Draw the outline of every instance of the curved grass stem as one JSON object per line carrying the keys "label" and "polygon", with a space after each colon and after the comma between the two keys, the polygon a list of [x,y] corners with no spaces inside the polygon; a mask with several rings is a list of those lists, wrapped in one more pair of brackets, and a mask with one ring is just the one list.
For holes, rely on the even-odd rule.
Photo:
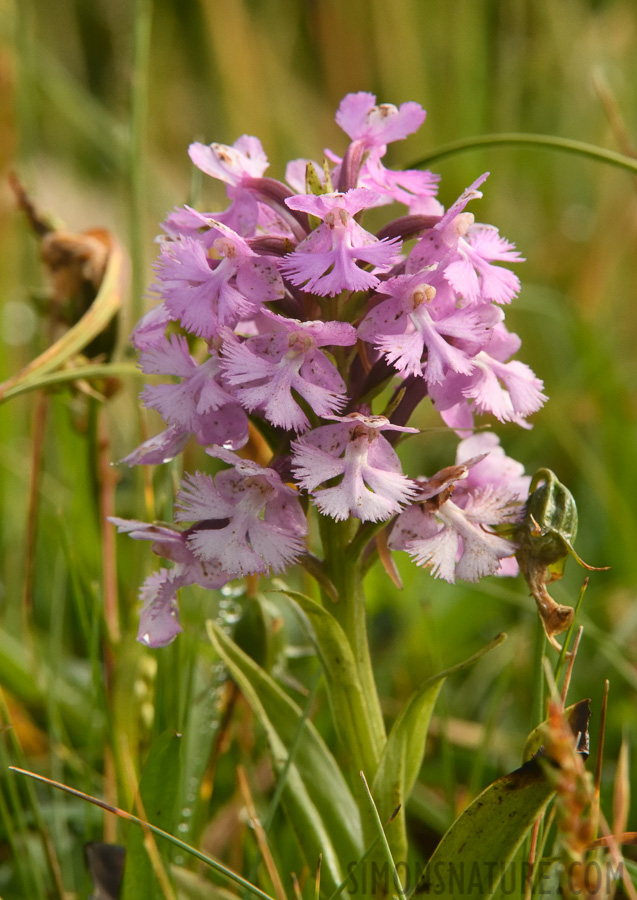
{"label": "curved grass stem", "polygon": [[424,157],[412,164],[408,168],[422,168],[434,162],[460,153],[472,151],[486,147],[519,145],[531,148],[571,153],[623,169],[637,176],[637,160],[627,155],[578,140],[548,135],[525,133],[503,133],[499,134],[490,134],[453,141],[436,148]]}

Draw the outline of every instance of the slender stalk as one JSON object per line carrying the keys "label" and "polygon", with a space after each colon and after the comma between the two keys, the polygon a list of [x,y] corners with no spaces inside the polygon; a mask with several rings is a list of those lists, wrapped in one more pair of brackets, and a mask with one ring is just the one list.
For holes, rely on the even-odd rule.
{"label": "slender stalk", "polygon": [[73,369],[65,369],[26,380],[6,390],[0,397],[0,404],[10,399],[35,390],[45,389],[50,386],[67,384],[79,381],[106,378],[127,377],[145,377],[140,369],[130,363],[103,363],[83,366]]}
{"label": "slender stalk", "polygon": [[33,593],[35,582],[35,569],[37,530],[44,447],[48,414],[49,398],[43,393],[39,393],[36,399],[32,416],[32,448],[31,465],[27,506],[27,517],[25,541],[25,572],[23,594],[23,613],[24,641],[30,643],[33,636],[29,627],[30,621],[33,611]]}
{"label": "slender stalk", "polygon": [[15,110],[18,129],[18,163],[21,168],[29,162],[37,145],[37,122],[39,107],[36,85],[36,59],[34,29],[35,15],[32,2],[24,1],[15,5],[15,32],[14,36],[16,51],[17,75],[15,83]]}
{"label": "slender stalk", "polygon": [[[530,730],[536,728],[545,718],[545,690],[544,657],[547,642],[546,635],[541,619],[537,616],[536,625],[536,637],[534,649],[533,676],[533,690],[531,704],[531,715]],[[536,821],[532,835],[526,838],[524,856],[529,861],[535,860],[535,853],[538,841],[542,843],[544,836],[543,822],[544,814],[543,812]]]}
{"label": "slender stalk", "polygon": [[[269,835],[286,784],[289,771],[293,763],[300,744],[304,728],[309,718],[312,707],[316,698],[320,677],[320,670],[318,670],[304,706],[302,715],[299,719],[288,753],[285,763],[279,775],[274,792],[268,806],[262,825],[265,836]],[[257,869],[262,855],[259,849],[255,855],[248,878],[249,883],[255,883],[257,876]]]}
{"label": "slender stalk", "polygon": [[572,153],[629,171],[633,174],[637,174],[637,160],[626,155],[577,140],[546,135],[523,133],[502,133],[485,135],[457,140],[440,146],[413,164],[408,168],[421,168],[429,165],[433,162],[461,153],[471,151],[485,147],[521,145],[537,149],[544,149]]}
{"label": "slender stalk", "polygon": [[236,772],[240,791],[251,826],[256,838],[261,858],[263,859],[277,900],[287,900],[281,877],[276,867],[268,842],[265,830],[258,816],[245,769],[242,765],[238,765]]}
{"label": "slender stalk", "polygon": [[[135,322],[140,318],[142,311],[142,298],[145,282],[144,223],[144,213],[147,207],[146,150],[146,135],[149,89],[149,64],[151,40],[151,28],[153,4],[152,0],[135,0],[134,11],[134,51],[131,104],[130,181],[130,239],[132,271],[130,315]],[[123,322],[123,330],[128,333],[130,323]]]}
{"label": "slender stalk", "polygon": [[117,593],[115,531],[110,525],[108,518],[115,515],[115,488],[118,478],[111,464],[109,421],[99,407],[96,411],[97,451],[96,469],[98,474],[99,492],[99,514],[102,550],[102,589],[107,636],[103,649],[109,689],[112,681],[113,660],[112,645],[121,639]]}
{"label": "slender stalk", "polygon": [[546,648],[546,635],[541,621],[538,617],[536,624],[536,638],[534,652],[533,677],[533,692],[531,708],[531,716],[530,729],[532,730],[545,719],[546,713],[544,699],[544,665],[543,661]]}

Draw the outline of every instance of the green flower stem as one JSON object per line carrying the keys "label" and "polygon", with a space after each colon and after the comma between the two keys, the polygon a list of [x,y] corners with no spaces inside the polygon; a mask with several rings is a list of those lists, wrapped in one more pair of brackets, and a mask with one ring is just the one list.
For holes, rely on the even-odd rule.
{"label": "green flower stem", "polygon": [[[363,585],[362,563],[358,549],[350,543],[351,533],[357,522],[334,523],[324,518],[323,538],[327,573],[336,590],[338,601],[325,599],[325,607],[340,624],[351,646],[363,692],[368,721],[354,723],[365,751],[365,774],[368,779],[373,779],[386,742],[386,732],[375,683],[367,636],[366,609]],[[349,710],[335,710],[336,715],[349,715]]]}
{"label": "green flower stem", "polygon": [[[336,588],[337,602],[324,595],[324,606],[340,625],[350,645],[364,703],[349,702],[343,691],[331,691],[330,703],[337,728],[342,734],[354,734],[356,747],[345,747],[350,755],[349,769],[352,787],[360,811],[364,842],[368,845],[377,835],[377,826],[369,812],[369,799],[363,790],[359,772],[363,771],[370,782],[374,779],[387,739],[374,676],[368,640],[360,542],[350,542],[358,522],[335,523],[326,519],[321,523],[327,575]],[[381,852],[376,848],[374,858]],[[378,863],[382,864],[382,853]]]}
{"label": "green flower stem", "polygon": [[571,153],[582,156],[629,171],[637,176],[637,160],[626,155],[577,140],[547,135],[523,133],[502,133],[485,135],[457,140],[441,146],[414,163],[408,168],[422,168],[434,162],[459,153],[475,150],[484,147],[522,145],[539,149],[554,150]]}
{"label": "green flower stem", "polygon": [[[353,721],[345,731],[355,732],[362,761],[352,760],[351,771],[351,782],[360,813],[364,844],[368,846],[378,837],[381,826],[364,778],[359,778],[362,773],[372,785],[387,743],[387,736],[374,675],[367,634],[367,611],[363,586],[364,568],[362,553],[367,543],[358,531],[358,539],[351,536],[359,524],[351,521],[344,523],[328,523],[324,531],[326,566],[339,598],[336,604],[327,600],[325,605],[343,629],[352,649],[364,698],[365,721]],[[393,852],[395,860],[407,860],[407,837],[404,806],[394,813],[388,839],[375,845],[370,860],[371,869],[381,871],[387,864],[387,855]],[[340,719],[353,713],[358,707],[334,696],[331,703],[334,716]],[[383,897],[380,886],[378,896]],[[378,530],[371,526],[370,531]]]}

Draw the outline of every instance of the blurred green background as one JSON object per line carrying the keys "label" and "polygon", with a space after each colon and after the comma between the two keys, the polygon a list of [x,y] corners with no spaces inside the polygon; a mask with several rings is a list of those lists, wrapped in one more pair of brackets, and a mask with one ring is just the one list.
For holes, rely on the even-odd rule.
{"label": "blurred green background", "polygon": [[[570,137],[633,154],[637,143],[637,9],[633,0],[256,0],[229,1],[0,0],[0,302],[1,376],[6,378],[46,346],[46,326],[32,299],[44,289],[36,245],[4,177],[14,168],[39,206],[76,231],[95,226],[109,227],[131,256],[133,293],[125,321],[141,310],[141,289],[150,282],[158,224],[170,208],[198,196],[202,209],[222,208],[222,186],[198,180],[186,153],[191,140],[231,143],[243,133],[258,135],[270,159],[269,175],[282,179],[286,161],[301,155],[320,159],[325,146],[341,153],[347,141],[332,119],[339,102],[348,91],[371,90],[381,102],[419,101],[429,112],[420,133],[390,148],[389,165],[408,165],[449,140],[500,131],[532,132]],[[573,490],[581,513],[577,550],[588,563],[613,567],[592,575],[580,619],[585,627],[570,697],[592,697],[594,748],[604,679],[611,681],[603,789],[607,807],[621,734],[637,739],[637,436],[635,420],[637,389],[637,180],[625,172],[564,153],[509,147],[459,154],[431,167],[441,173],[440,199],[447,205],[484,170],[492,173],[473,212],[515,242],[527,262],[516,268],[524,287],[507,314],[507,325],[523,337],[522,358],[543,378],[550,401],[533,419],[532,431],[498,426],[504,448],[530,472],[547,465]],[[39,488],[32,611],[23,613],[26,515],[31,469],[35,398],[23,396],[0,407],[1,599],[0,679],[40,741],[24,757],[34,767],[100,792],[110,764],[103,746],[116,746],[118,729],[125,731],[134,758],[144,749],[141,694],[124,699],[133,681],[143,695],[145,666],[157,664],[155,723],[176,727],[187,720],[184,697],[169,681],[175,666],[194,667],[203,620],[216,600],[186,598],[184,619],[193,632],[176,647],[152,655],[135,644],[137,586],[152,564],[147,547],[118,545],[123,642],[118,646],[112,696],[119,704],[106,734],[90,704],[99,705],[102,560],[94,451],[67,392],[54,397],[48,414]],[[536,610],[521,582],[491,579],[477,586],[443,584],[400,560],[405,588],[399,593],[378,567],[368,585],[379,686],[390,718],[420,680],[474,651],[498,631],[509,631],[510,642],[448,688],[423,771],[419,810],[423,853],[431,848],[430,832],[492,778],[517,765],[529,723]],[[106,410],[111,458],[117,460],[138,443],[137,382],[128,384]],[[454,460],[454,437],[427,430],[405,450],[409,474],[429,474]],[[100,818],[59,802],[50,809],[69,848],[78,834],[100,835]],[[118,512],[132,515],[141,486],[135,475],[119,472]],[[572,562],[553,596],[574,605],[584,574]],[[156,477],[160,514],[171,486],[172,472]],[[9,850],[0,857],[0,889],[13,878]],[[82,862],[73,857],[64,874],[76,886]],[[440,800],[439,817],[424,808]],[[68,823],[86,814],[86,828]],[[129,790],[119,778],[120,802]]]}

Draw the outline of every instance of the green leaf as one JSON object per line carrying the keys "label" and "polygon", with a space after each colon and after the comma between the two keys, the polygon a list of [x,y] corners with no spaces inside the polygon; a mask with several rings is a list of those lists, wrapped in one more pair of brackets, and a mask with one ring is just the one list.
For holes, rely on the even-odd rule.
{"label": "green leaf", "polygon": [[[415,894],[441,896],[449,899],[474,897],[486,900],[492,896],[527,833],[554,793],[537,758],[487,787],[454,823],[442,839],[428,863],[415,889]],[[524,894],[524,885],[517,883],[516,897]],[[521,867],[515,878],[523,879],[523,872]]]}
{"label": "green leaf", "polygon": [[[342,882],[347,866],[359,858],[363,851],[360,816],[350,790],[334,758],[311,722],[305,720],[294,758],[289,766],[283,794],[283,803],[311,871],[322,853],[321,889],[329,894]],[[296,735],[302,711],[281,689],[272,678],[251,659],[218,627],[208,621],[208,632],[213,645],[228,668],[266,732],[277,771],[281,771],[288,759],[288,750]]]}
{"label": "green leaf", "polygon": [[377,767],[372,748],[372,737],[365,741],[365,733],[368,729],[368,712],[353,653],[345,632],[333,616],[317,602],[298,592],[280,588],[280,592],[289,597],[300,607],[309,620],[316,638],[316,646],[326,679],[333,720],[343,746],[352,756],[352,765],[355,770],[364,772],[368,778],[373,779]]}
{"label": "green leaf", "polygon": [[[430,720],[441,687],[448,676],[474,663],[493,648],[500,645],[507,637],[502,633],[478,652],[466,660],[438,674],[425,682],[410,698],[401,711],[392,728],[371,789],[382,821],[386,821],[398,806],[405,806],[421,767]],[[401,835],[396,835],[391,842],[397,860],[405,858],[406,840],[403,827]]]}
{"label": "green leaf", "polygon": [[[201,846],[201,836],[208,822],[209,808],[207,803],[201,802],[200,787],[204,782],[215,746],[218,742],[222,719],[219,713],[219,691],[225,680],[225,671],[211,673],[209,664],[203,666],[203,660],[198,660],[193,667],[189,689],[184,701],[188,712],[182,740],[183,744],[181,756],[180,779],[175,822],[175,829],[183,841],[195,846]],[[192,643],[185,652],[189,655],[194,655],[194,647]]]}
{"label": "green leaf", "polygon": [[[180,762],[181,736],[171,731],[162,734],[154,741],[143,769],[139,787],[139,794],[143,808],[143,817],[150,823],[166,831],[171,831],[175,817],[175,806],[180,778]],[[165,894],[145,844],[146,836],[143,829],[133,828],[129,833],[122,891],[122,900],[134,900],[141,897],[160,900],[164,900]],[[169,859],[166,845],[160,841],[157,846],[165,872],[170,880],[168,863]]]}

